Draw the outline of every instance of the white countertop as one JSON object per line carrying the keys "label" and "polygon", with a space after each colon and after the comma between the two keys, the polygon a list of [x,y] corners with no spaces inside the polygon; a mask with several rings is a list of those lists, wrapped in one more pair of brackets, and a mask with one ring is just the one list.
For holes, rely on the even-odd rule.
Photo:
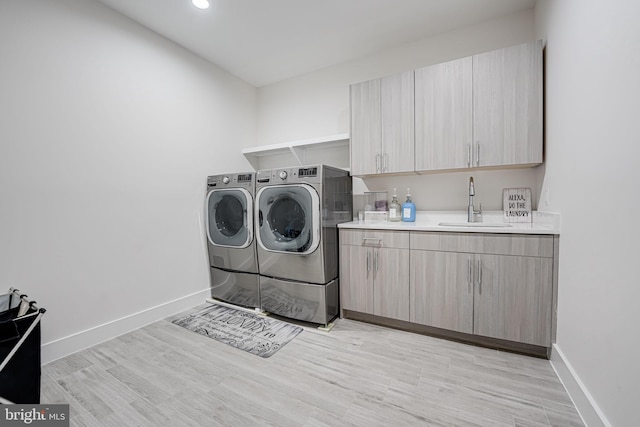
{"label": "white countertop", "polygon": [[[416,215],[416,222],[396,222],[382,221],[378,222],[366,221],[355,221],[338,224],[338,228],[391,230],[408,231],[430,231],[476,233],[532,234],[560,234],[560,215],[556,213],[533,211],[532,216],[533,222],[525,223],[511,223],[505,224],[502,211],[488,211],[482,213],[482,222],[475,225],[468,225],[466,211],[419,211]],[[442,222],[449,225],[440,225]]]}

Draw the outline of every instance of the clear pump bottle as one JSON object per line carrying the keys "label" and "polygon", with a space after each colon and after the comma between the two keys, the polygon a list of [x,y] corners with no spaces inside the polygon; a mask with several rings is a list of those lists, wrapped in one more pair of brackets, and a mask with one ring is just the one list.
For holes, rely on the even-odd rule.
{"label": "clear pump bottle", "polygon": [[401,221],[401,210],[402,208],[398,201],[397,192],[395,187],[393,195],[392,200],[389,206],[389,211],[388,220],[394,222]]}
{"label": "clear pump bottle", "polygon": [[405,202],[402,206],[402,221],[407,222],[415,222],[416,216],[416,209],[415,205],[411,199],[410,189],[408,187],[407,194],[407,198]]}

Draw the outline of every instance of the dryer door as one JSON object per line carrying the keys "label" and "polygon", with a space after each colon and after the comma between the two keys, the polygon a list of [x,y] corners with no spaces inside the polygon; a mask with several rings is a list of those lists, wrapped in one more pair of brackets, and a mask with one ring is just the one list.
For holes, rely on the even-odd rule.
{"label": "dryer door", "polygon": [[252,243],[253,237],[253,210],[251,194],[245,189],[237,188],[235,189],[222,189],[210,191],[207,197],[207,234],[209,242],[213,245],[217,246],[239,248],[246,248]]}
{"label": "dryer door", "polygon": [[258,218],[257,231],[257,241],[262,248],[268,251],[286,253],[309,254],[315,251],[319,245],[320,235],[320,205],[318,193],[312,186],[305,184],[291,184],[264,187],[260,189],[256,197],[256,214]]}

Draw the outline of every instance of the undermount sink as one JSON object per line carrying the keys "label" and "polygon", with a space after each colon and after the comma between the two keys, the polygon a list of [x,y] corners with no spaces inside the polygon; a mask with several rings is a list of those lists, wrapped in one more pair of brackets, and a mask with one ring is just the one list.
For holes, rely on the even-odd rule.
{"label": "undermount sink", "polygon": [[437,225],[441,226],[454,227],[473,227],[471,228],[480,227],[501,228],[505,228],[512,227],[512,225],[508,223],[501,223],[479,222],[472,222],[474,223],[466,222],[441,222]]}

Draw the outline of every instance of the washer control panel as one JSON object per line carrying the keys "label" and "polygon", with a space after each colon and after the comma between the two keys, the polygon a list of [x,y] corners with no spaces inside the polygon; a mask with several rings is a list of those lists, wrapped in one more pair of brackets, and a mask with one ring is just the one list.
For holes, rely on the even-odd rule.
{"label": "washer control panel", "polygon": [[247,172],[249,173],[233,174],[215,175],[207,177],[207,184],[208,188],[236,187],[243,188],[253,191],[255,187],[255,173]]}

